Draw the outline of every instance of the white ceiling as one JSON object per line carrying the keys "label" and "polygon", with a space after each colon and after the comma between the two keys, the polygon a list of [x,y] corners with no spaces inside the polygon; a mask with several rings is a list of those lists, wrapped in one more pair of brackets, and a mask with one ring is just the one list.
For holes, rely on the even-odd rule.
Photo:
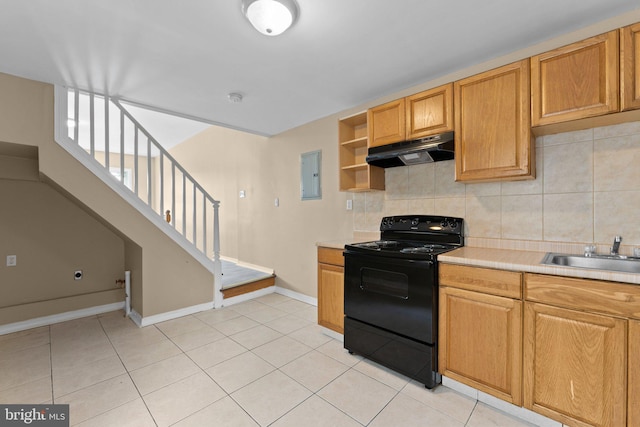
{"label": "white ceiling", "polygon": [[[279,37],[266,37],[254,30],[242,15],[239,0],[0,0],[0,71],[41,81],[88,89],[172,113],[263,135],[272,135],[455,71],[571,31],[639,7],[638,0],[299,0],[300,18],[291,29]],[[226,97],[229,92],[243,93],[244,101],[239,104],[230,103]]]}

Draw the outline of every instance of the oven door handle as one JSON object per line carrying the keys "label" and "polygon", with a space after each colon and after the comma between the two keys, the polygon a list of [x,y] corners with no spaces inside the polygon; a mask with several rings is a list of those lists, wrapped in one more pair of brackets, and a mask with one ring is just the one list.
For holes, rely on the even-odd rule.
{"label": "oven door handle", "polygon": [[403,293],[393,292],[393,289],[387,287],[369,286],[371,285],[365,286],[364,284],[360,284],[360,289],[365,292],[377,293],[382,295],[401,299],[408,300],[408,296]]}

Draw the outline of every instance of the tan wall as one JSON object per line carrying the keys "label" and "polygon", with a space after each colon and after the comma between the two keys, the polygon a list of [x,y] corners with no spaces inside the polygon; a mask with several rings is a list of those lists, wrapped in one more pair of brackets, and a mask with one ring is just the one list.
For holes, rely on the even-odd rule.
{"label": "tan wall", "polygon": [[[115,280],[124,277],[124,244],[122,239],[46,183],[39,182],[37,159],[11,156],[0,156],[0,199],[4,201],[0,214],[0,253],[2,257],[0,264],[0,280],[3,296],[0,302],[0,324],[53,314],[57,312],[53,306],[66,306],[70,310],[83,307],[82,300],[98,301],[99,305],[123,300],[123,291],[116,288]],[[16,255],[19,263],[14,267],[6,267],[5,255]],[[76,270],[82,270],[84,277],[79,281],[74,280],[73,275]]]}
{"label": "tan wall", "polygon": [[[115,288],[115,280],[124,278],[124,243],[122,239],[45,183],[16,180],[0,180],[0,198],[3,202],[3,207],[0,211],[0,254],[15,254],[18,258],[17,267],[6,267],[6,263],[0,263],[0,281],[3,285],[3,296],[0,307],[4,307],[44,300],[49,300],[78,294],[98,292]],[[73,276],[75,270],[83,270],[83,280],[76,281]]]}
{"label": "tan wall", "polygon": [[[312,297],[316,295],[315,263],[316,253],[315,243],[320,240],[331,240],[352,234],[352,216],[345,210],[347,194],[338,192],[337,149],[337,117],[330,117],[290,131],[269,139],[231,130],[212,127],[171,150],[171,154],[198,180],[209,190],[213,197],[221,199],[221,250],[223,255],[242,261],[275,269],[278,285]],[[300,154],[322,149],[322,200],[301,201],[300,186]],[[239,190],[245,190],[246,198],[239,198]],[[279,198],[280,206],[275,208],[275,198]]]}
{"label": "tan wall", "polygon": [[[240,238],[248,233],[257,235],[255,226],[246,224],[246,219],[255,213],[254,202],[262,196],[262,186],[273,186],[274,182],[269,178],[264,182],[269,170],[276,166],[264,161],[269,154],[267,150],[267,138],[219,127],[211,127],[170,150],[170,154],[203,186],[213,198],[220,201],[220,229],[221,251],[223,256],[249,262],[244,252],[249,249],[240,244]],[[174,212],[179,227],[181,223],[181,208]],[[244,190],[248,196],[243,199],[239,198],[239,190]],[[165,188],[165,196],[168,201],[170,188]],[[182,199],[180,188],[177,194],[178,201]]]}
{"label": "tan wall", "polygon": [[[39,169],[42,174],[82,204],[85,209],[94,213],[122,238],[126,239],[125,252],[134,251],[139,247],[139,252],[124,254],[124,264],[135,272],[132,278],[132,307],[144,317],[213,301],[213,275],[127,203],[53,141],[54,103],[53,86],[0,73],[0,141],[38,147]],[[74,305],[74,310],[112,302],[114,298],[110,296],[101,302],[86,298]],[[48,307],[48,312],[57,313],[68,311],[69,305],[52,300]],[[13,310],[2,321],[9,322],[18,321]]]}

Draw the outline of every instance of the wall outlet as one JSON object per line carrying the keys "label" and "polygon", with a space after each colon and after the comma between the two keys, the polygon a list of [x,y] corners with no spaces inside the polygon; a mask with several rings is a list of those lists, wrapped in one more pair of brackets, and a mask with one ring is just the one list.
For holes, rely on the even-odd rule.
{"label": "wall outlet", "polygon": [[246,197],[246,193],[245,190],[240,190],[239,192],[239,196],[240,198],[244,198]]}
{"label": "wall outlet", "polygon": [[74,273],[74,280],[81,280],[83,277],[83,271],[81,270],[76,270]]}
{"label": "wall outlet", "polygon": [[353,208],[353,200],[351,199],[347,199],[346,202],[346,210],[352,210]]}
{"label": "wall outlet", "polygon": [[274,201],[274,205],[275,207],[279,207],[280,201],[279,203],[279,198],[276,197]]}
{"label": "wall outlet", "polygon": [[17,265],[17,255],[8,255],[6,258],[6,266],[8,267],[12,267]]}

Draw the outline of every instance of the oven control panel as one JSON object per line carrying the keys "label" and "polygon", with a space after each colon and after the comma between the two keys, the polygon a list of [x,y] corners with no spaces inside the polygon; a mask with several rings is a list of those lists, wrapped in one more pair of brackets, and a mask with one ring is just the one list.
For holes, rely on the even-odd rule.
{"label": "oven control panel", "polygon": [[383,217],[380,227],[380,231],[414,231],[431,232],[446,233],[461,234],[463,219],[454,217],[419,215],[404,215],[400,216]]}

